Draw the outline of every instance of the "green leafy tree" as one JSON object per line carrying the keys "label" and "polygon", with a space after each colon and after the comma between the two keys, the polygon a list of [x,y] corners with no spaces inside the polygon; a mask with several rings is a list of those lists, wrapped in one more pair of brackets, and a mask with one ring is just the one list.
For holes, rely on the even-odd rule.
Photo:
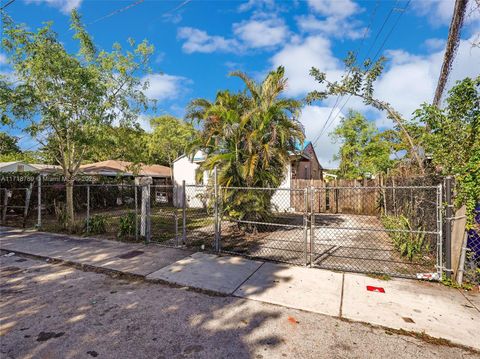
{"label": "green leafy tree", "polygon": [[147,163],[149,159],[147,148],[149,141],[150,135],[142,129],[136,122],[135,124],[118,126],[106,125],[99,135],[99,140],[90,149],[84,161],[93,162],[109,160],[114,160],[127,161],[136,164],[143,163]]}
{"label": "green leafy tree", "polygon": [[467,78],[457,83],[449,92],[445,108],[440,109],[433,105],[425,104],[414,114],[417,125],[426,124],[431,131],[425,131],[422,139],[425,150],[432,155],[433,162],[444,175],[454,175],[457,183],[457,205],[466,205],[470,225],[472,221],[475,207],[480,200],[480,76],[474,79]]}
{"label": "green leafy tree", "polygon": [[[1,87],[2,122],[10,122],[14,119],[31,121],[26,131],[38,140],[42,145],[47,145],[51,155],[62,168],[66,186],[66,218],[68,226],[72,231],[74,223],[73,185],[81,163],[85,159],[90,148],[97,143],[104,126],[111,124],[114,120],[121,124],[127,124],[135,121],[140,111],[145,110],[150,103],[143,92],[148,84],[142,84],[135,74],[148,71],[147,63],[154,49],[145,41],[137,45],[132,40],[128,40],[132,50],[124,52],[120,44],[114,44],[112,52],[97,51],[92,40],[81,23],[80,16],[75,10],[71,12],[71,29],[79,44],[79,54],[69,54],[52,29],[52,23],[48,23],[43,27],[34,32],[16,24],[7,16],[3,16],[3,37],[2,46],[13,66],[17,83],[9,84],[3,81]],[[10,99],[6,104],[3,99]]]}
{"label": "green leafy tree", "polygon": [[323,100],[329,96],[352,96],[360,98],[366,105],[371,106],[386,113],[389,119],[393,120],[398,133],[403,143],[407,144],[407,148],[409,155],[414,161],[420,173],[424,175],[425,171],[423,160],[420,154],[420,148],[419,144],[411,133],[404,118],[391,104],[376,97],[374,93],[374,84],[383,71],[386,60],[383,56],[377,61],[373,63],[368,59],[361,65],[357,65],[355,54],[351,53],[345,60],[346,68],[346,74],[338,81],[333,82],[328,80],[325,74],[312,66],[310,73],[320,85],[325,85],[324,89],[310,92],[306,99],[308,103],[319,100]]}
{"label": "green leafy tree", "polygon": [[339,173],[342,177],[350,179],[363,178],[366,173],[374,174],[383,173],[394,164],[390,158],[391,150],[390,145],[378,131],[373,123],[368,121],[364,116],[357,112],[350,111],[346,117],[342,119],[339,125],[335,129],[332,134],[333,139],[340,142],[341,146],[335,159],[340,160]]}
{"label": "green leafy tree", "polygon": [[185,153],[187,147],[193,140],[196,132],[192,124],[188,123],[171,115],[164,115],[150,120],[152,131],[148,138],[148,153],[149,161],[153,163],[166,164],[172,168],[174,159]]}
{"label": "green leafy tree", "polygon": [[17,143],[18,143],[18,138],[10,135],[4,132],[0,132],[0,154],[1,156],[21,153],[21,151]]}
{"label": "green leafy tree", "polygon": [[[191,149],[192,154],[199,149],[203,150],[207,156],[200,169],[212,171],[217,166],[219,184],[225,187],[278,187],[286,175],[285,168],[297,146],[304,138],[303,130],[297,119],[302,105],[296,100],[280,97],[287,84],[283,66],[271,71],[261,83],[257,83],[242,72],[235,72],[230,75],[242,79],[247,89],[243,92],[234,95],[228,91],[218,92],[214,103],[201,99],[193,100],[187,109],[187,118],[198,120],[203,128]],[[270,208],[271,192],[235,191],[226,191],[227,212],[236,217],[253,219],[267,215]]]}

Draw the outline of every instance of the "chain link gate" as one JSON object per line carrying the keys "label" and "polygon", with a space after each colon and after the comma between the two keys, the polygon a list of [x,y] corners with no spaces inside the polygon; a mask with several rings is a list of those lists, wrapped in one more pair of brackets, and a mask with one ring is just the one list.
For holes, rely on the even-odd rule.
{"label": "chain link gate", "polygon": [[249,257],[301,265],[308,265],[308,196],[307,189],[302,189],[235,187],[229,187],[219,189],[220,203],[219,229],[220,233],[220,248],[223,253],[242,255]]}
{"label": "chain link gate", "polygon": [[310,264],[314,267],[336,270],[390,275],[400,277],[417,277],[424,273],[436,273],[441,279],[442,267],[442,186],[388,187],[327,187],[310,189],[311,216],[310,227]]}

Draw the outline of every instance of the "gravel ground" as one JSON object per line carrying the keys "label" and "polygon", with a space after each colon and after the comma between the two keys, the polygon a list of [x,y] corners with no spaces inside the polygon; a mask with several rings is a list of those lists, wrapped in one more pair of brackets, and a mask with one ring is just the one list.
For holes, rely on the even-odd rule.
{"label": "gravel ground", "polygon": [[431,343],[358,323],[351,323],[335,318],[237,298],[213,296],[181,288],[117,278],[100,273],[86,272],[69,267],[17,256],[1,257],[0,273],[0,358],[7,358],[252,358],[479,358],[479,354],[460,348]]}

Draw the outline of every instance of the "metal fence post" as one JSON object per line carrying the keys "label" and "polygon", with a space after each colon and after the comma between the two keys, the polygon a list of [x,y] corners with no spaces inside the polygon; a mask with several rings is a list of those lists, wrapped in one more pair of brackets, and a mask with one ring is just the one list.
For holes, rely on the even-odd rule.
{"label": "metal fence post", "polygon": [[182,182],[182,244],[185,245],[186,243],[186,184],[184,179]]}
{"label": "metal fence post", "polygon": [[443,217],[443,187],[440,183],[437,190],[437,230],[438,234],[437,243],[437,272],[441,281],[443,273]]}
{"label": "metal fence post", "polygon": [[451,246],[452,224],[453,211],[452,194],[452,176],[447,176],[445,180],[446,202],[446,217],[445,232],[446,230],[445,237],[445,263],[446,267],[445,270],[447,279],[451,279],[452,274],[451,261]]}
{"label": "metal fence post", "polygon": [[42,195],[42,184],[41,175],[38,175],[37,182],[38,180],[38,184],[37,199],[38,197],[37,204],[38,208],[37,213],[37,228],[40,229],[42,225],[41,209],[42,205],[41,197]]}
{"label": "metal fence post", "polygon": [[305,265],[306,267],[309,263],[309,256],[308,231],[308,188],[304,188],[304,227],[305,255]]}
{"label": "metal fence post", "polygon": [[151,192],[151,185],[149,182],[146,187],[146,193],[147,191],[146,200],[146,242],[149,243],[151,242],[151,208],[150,204]]}
{"label": "metal fence post", "polygon": [[217,168],[215,165],[213,174],[214,178],[214,230],[214,234],[215,242],[214,246],[216,251],[218,252],[220,248],[219,244],[220,240],[219,233],[219,221],[218,200],[218,183]]}
{"label": "metal fence post", "polygon": [[311,209],[310,228],[310,246],[309,250],[310,254],[309,262],[311,267],[313,266],[314,244],[315,235],[314,237],[315,219],[315,189],[314,187],[310,187],[310,198],[311,204],[310,211]]}
{"label": "metal fence post", "polygon": [[90,219],[90,185],[87,185],[87,207],[86,212],[86,229],[87,233],[89,233]]}
{"label": "metal fence post", "polygon": [[134,184],[134,191],[135,209],[135,240],[138,241],[138,232],[139,234],[138,225],[138,197],[137,190],[138,188],[136,184]]}

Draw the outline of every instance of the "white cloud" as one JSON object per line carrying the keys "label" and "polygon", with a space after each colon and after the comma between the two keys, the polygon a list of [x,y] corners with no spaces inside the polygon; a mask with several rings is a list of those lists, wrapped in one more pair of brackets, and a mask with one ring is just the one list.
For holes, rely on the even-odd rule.
{"label": "white cloud", "polygon": [[275,18],[268,19],[253,19],[235,24],[233,25],[234,34],[240,38],[244,42],[246,46],[254,48],[268,47],[277,45],[283,43],[288,34],[288,29],[283,20]]}
{"label": "white cloud", "polygon": [[233,39],[220,36],[209,35],[206,31],[190,27],[181,27],[176,35],[180,39],[186,40],[182,46],[183,51],[187,53],[201,52],[202,53],[222,52],[241,53],[248,49],[271,48],[283,43],[289,35],[289,30],[285,23],[282,19],[264,14],[252,16],[250,19],[232,25],[234,35]]}
{"label": "white cloud", "polygon": [[[423,102],[431,102],[436,86],[443,59],[443,50],[435,52],[425,56],[416,56],[400,50],[401,51],[390,51],[389,54],[393,57],[391,65],[379,80],[375,88],[377,96],[389,102],[401,113],[406,117],[410,117],[413,111]],[[469,40],[461,40],[448,82],[447,90],[453,86],[455,82],[464,78],[478,76],[478,70],[480,67],[480,48],[471,47]]]}
{"label": "white cloud", "polygon": [[325,0],[309,0],[308,3],[310,7],[315,14],[302,15],[296,17],[297,24],[300,30],[304,32],[322,34],[339,38],[358,39],[366,35],[361,22],[351,18],[351,16],[363,11],[356,3],[350,0],[339,0],[335,1]]}
{"label": "white cloud", "polygon": [[4,54],[0,53],[0,66],[8,64],[7,63],[7,56]]}
{"label": "white cloud", "polygon": [[239,50],[240,46],[238,42],[234,39],[229,39],[219,36],[214,36],[208,35],[205,31],[189,27],[183,27],[179,29],[178,34],[177,33],[178,38],[186,40],[182,46],[183,51],[187,53],[201,52],[202,53],[211,53],[216,51],[229,52],[234,52]]}
{"label": "white cloud", "polygon": [[441,49],[445,46],[446,42],[446,40],[445,39],[435,38],[431,38],[426,40],[425,41],[424,43],[428,51],[436,51]]}
{"label": "white cloud", "polygon": [[27,4],[34,3],[38,5],[44,3],[48,5],[59,9],[62,13],[67,14],[76,8],[79,8],[83,0],[25,0]]}
{"label": "white cloud", "polygon": [[297,25],[301,31],[312,33],[320,33],[339,38],[359,39],[365,36],[366,31],[359,20],[348,19],[331,16],[326,18],[325,20],[321,20],[310,14],[296,17]]}
{"label": "white cloud", "polygon": [[275,5],[275,1],[273,0],[247,0],[249,1],[243,3],[238,7],[238,11],[241,12],[245,12],[251,10],[255,8],[261,8],[259,9],[265,8],[270,9],[274,7]]}
{"label": "white cloud", "polygon": [[285,93],[289,96],[297,96],[304,95],[308,92],[318,88],[318,84],[309,74],[311,67],[315,67],[322,71],[327,72],[329,78],[338,78],[342,72],[341,63],[333,54],[331,50],[331,44],[329,40],[321,36],[312,36],[298,42],[294,41],[288,44],[271,58],[272,67],[284,66],[288,80],[288,86]]}
{"label": "white cloud", "polygon": [[[455,1],[437,0],[416,0],[412,2],[412,6],[418,16],[427,17],[430,23],[437,26],[448,26],[451,21],[455,4]],[[470,0],[467,5],[466,15],[463,23],[468,26],[469,25],[479,22],[480,18],[480,13],[477,2],[474,0]]]}
{"label": "white cloud", "polygon": [[328,0],[308,0],[309,6],[316,12],[322,15],[327,16],[334,16],[340,18],[344,18],[348,17],[361,10],[360,9],[359,6],[354,2],[350,0],[334,0],[336,1]]}
{"label": "white cloud", "polygon": [[192,82],[184,77],[165,74],[152,74],[146,76],[142,78],[142,82],[149,81],[149,86],[145,93],[147,97],[160,101],[174,98],[180,94],[181,92],[185,90],[184,84],[188,84]]}

